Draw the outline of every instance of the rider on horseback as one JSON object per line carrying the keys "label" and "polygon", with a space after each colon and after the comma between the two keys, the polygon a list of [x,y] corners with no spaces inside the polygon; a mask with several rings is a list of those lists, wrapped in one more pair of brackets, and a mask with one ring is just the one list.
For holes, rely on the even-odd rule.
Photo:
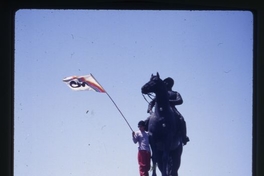
{"label": "rider on horseback", "polygon": [[[183,144],[186,145],[189,141],[189,137],[187,136],[186,123],[183,117],[180,113],[176,108],[175,106],[177,105],[181,105],[183,102],[181,95],[176,91],[173,91],[172,88],[174,84],[174,80],[171,78],[169,77],[163,80],[168,90],[169,97],[169,101],[172,108],[174,112],[180,119],[181,125],[181,129],[183,136]],[[156,99],[154,98],[149,104],[147,112],[151,114],[152,112],[152,108],[154,107]]]}

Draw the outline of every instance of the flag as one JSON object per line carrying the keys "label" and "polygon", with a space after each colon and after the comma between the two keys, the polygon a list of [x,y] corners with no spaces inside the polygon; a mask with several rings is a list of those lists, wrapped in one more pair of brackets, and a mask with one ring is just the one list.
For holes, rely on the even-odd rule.
{"label": "flag", "polygon": [[114,101],[110,96],[104,89],[96,80],[91,73],[87,75],[83,76],[72,76],[64,78],[63,81],[64,82],[73,90],[79,91],[84,90],[92,90],[97,92],[106,93],[110,99],[116,107],[120,113],[123,117],[127,124],[133,133],[133,130],[126,119],[123,114]]}
{"label": "flag", "polygon": [[73,90],[81,91],[82,90],[90,90],[102,93],[104,93],[106,92],[103,87],[99,84],[91,74],[83,76],[72,76],[64,78],[63,81],[64,82]]}

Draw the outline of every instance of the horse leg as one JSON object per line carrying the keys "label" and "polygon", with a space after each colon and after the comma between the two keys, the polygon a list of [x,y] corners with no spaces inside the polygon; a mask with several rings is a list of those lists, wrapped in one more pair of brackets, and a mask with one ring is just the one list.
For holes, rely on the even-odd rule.
{"label": "horse leg", "polygon": [[182,145],[179,145],[177,149],[173,150],[171,153],[172,161],[173,163],[171,168],[172,170],[172,176],[178,176],[178,171],[180,167],[181,162],[181,158],[183,147]]}
{"label": "horse leg", "polygon": [[174,176],[173,173],[173,160],[172,153],[170,152],[168,164],[168,175],[170,176]]}
{"label": "horse leg", "polygon": [[156,162],[152,160],[152,164],[153,162],[152,167],[152,176],[157,176],[156,173]]}
{"label": "horse leg", "polygon": [[162,174],[163,163],[162,162],[162,152],[158,150],[155,150],[155,152],[153,152],[152,159],[153,165],[153,169],[152,176],[156,176],[156,169],[157,167],[155,166],[158,166],[158,168]]}
{"label": "horse leg", "polygon": [[157,157],[157,152],[156,148],[152,145],[151,144],[152,154],[151,158],[152,162],[152,176],[158,176],[156,175],[156,171]]}
{"label": "horse leg", "polygon": [[156,162],[157,160],[158,168],[162,174],[163,165],[162,160],[162,151],[157,151],[157,155],[155,156],[157,156],[156,160],[157,158]]}
{"label": "horse leg", "polygon": [[169,153],[167,152],[163,152],[162,159],[162,164],[163,162],[162,169],[162,176],[168,176],[168,172],[169,158]]}

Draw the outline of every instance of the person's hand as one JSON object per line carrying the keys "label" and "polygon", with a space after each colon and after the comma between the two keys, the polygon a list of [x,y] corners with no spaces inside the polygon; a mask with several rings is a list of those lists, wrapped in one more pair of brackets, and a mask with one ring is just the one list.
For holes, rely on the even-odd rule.
{"label": "person's hand", "polygon": [[133,138],[135,136],[135,132],[133,130],[132,135]]}

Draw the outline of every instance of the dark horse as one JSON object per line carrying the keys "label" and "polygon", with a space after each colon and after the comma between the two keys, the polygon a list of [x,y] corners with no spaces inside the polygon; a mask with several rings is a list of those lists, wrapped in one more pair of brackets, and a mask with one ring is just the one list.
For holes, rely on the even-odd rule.
{"label": "dark horse", "polygon": [[155,111],[150,117],[148,122],[149,140],[152,152],[153,174],[151,175],[156,176],[156,164],[158,164],[158,167],[161,172],[162,176],[178,176],[178,170],[180,166],[182,150],[183,144],[182,146],[182,141],[180,131],[180,126],[179,117],[176,116],[171,107],[169,103],[169,97],[167,89],[162,79],[161,80],[158,72],[156,76],[152,74],[149,82],[146,83],[141,89],[143,94],[155,93],[156,98]]}

